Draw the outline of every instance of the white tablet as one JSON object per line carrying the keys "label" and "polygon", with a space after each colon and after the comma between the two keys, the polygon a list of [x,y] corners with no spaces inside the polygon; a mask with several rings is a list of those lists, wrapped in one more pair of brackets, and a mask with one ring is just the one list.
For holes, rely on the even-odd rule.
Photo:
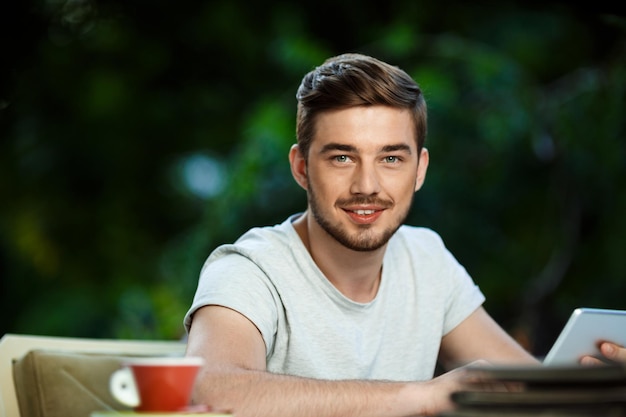
{"label": "white tablet", "polygon": [[589,308],[577,308],[572,314],[553,346],[543,361],[543,365],[569,365],[578,364],[581,357],[587,355],[602,357],[598,348],[598,343],[602,341],[610,341],[626,347],[626,311]]}

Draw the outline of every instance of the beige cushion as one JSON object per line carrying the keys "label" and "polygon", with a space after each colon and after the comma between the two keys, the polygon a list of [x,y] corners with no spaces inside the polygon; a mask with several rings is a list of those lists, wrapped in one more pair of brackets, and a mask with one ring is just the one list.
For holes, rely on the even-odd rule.
{"label": "beige cushion", "polygon": [[88,417],[93,411],[112,410],[128,410],[113,399],[108,390],[110,376],[128,356],[119,356],[103,354],[66,352],[46,350],[32,350],[13,364],[14,380],[21,417]]}

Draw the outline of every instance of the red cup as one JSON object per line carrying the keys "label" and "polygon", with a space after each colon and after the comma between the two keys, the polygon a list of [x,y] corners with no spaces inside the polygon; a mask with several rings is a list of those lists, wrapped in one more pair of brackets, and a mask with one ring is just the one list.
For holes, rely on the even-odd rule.
{"label": "red cup", "polygon": [[199,370],[203,363],[203,359],[198,357],[152,357],[150,358],[139,358],[126,361],[121,368],[112,374],[110,380],[110,391],[114,398],[122,404],[133,408],[139,412],[160,412],[183,411],[189,406],[193,386]]}

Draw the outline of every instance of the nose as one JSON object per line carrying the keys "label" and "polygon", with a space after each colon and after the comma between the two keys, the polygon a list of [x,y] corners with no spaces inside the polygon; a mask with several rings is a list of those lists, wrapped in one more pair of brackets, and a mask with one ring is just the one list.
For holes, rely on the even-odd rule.
{"label": "nose", "polygon": [[350,191],[353,194],[371,195],[378,194],[381,190],[379,174],[374,166],[364,164],[360,164],[354,171]]}

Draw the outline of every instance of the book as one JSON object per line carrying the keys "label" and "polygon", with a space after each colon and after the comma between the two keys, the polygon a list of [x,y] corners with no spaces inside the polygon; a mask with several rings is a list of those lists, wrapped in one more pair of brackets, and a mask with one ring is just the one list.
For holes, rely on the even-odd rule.
{"label": "book", "polygon": [[[437,417],[529,417],[533,416],[552,417],[626,417],[626,365],[615,364],[599,366],[566,365],[560,366],[479,366],[470,368],[477,379],[476,390],[470,389],[452,393],[451,399],[455,405],[454,410],[438,414]],[[485,384],[492,387],[500,386],[502,390],[494,389],[484,390]]]}

